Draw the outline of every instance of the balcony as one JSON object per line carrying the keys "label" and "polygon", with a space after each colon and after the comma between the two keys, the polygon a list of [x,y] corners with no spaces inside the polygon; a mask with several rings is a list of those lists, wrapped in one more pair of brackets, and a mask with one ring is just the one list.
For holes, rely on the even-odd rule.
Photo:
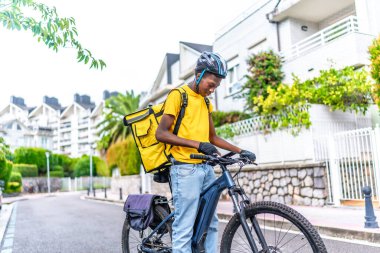
{"label": "balcony", "polygon": [[[284,61],[283,70],[287,75],[287,79],[291,77],[290,73],[294,73],[302,79],[310,78],[318,74],[320,69],[326,69],[331,67],[340,68],[346,66],[361,66],[369,63],[368,58],[368,47],[371,43],[374,37],[372,35],[364,34],[360,32],[356,16],[350,16],[300,41],[280,53]],[[290,80],[285,80],[285,82],[289,82]]]}
{"label": "balcony", "polygon": [[325,19],[338,12],[355,4],[355,0],[340,0],[336,1],[326,0],[283,0],[279,5],[276,10],[273,14],[273,21],[281,21],[287,18],[293,18],[313,22],[320,22]]}

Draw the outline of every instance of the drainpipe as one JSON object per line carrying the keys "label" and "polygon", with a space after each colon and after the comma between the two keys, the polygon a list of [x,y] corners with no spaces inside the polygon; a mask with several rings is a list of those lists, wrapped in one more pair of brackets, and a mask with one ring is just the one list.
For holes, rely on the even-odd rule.
{"label": "drainpipe", "polygon": [[276,30],[277,44],[278,52],[282,51],[281,50],[280,34],[279,29],[279,22],[273,20],[273,15],[277,12],[277,8],[281,1],[282,0],[278,0],[278,1],[274,8],[271,12],[266,14],[266,17],[269,22],[269,23],[277,25],[276,26]]}

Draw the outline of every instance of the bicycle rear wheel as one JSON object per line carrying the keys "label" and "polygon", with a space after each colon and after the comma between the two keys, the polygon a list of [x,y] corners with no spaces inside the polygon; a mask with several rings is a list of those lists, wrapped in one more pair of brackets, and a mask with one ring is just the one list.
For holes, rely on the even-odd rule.
{"label": "bicycle rear wheel", "polygon": [[[142,249],[146,248],[150,250],[148,252],[161,252],[159,253],[171,252],[172,221],[170,220],[164,224],[164,226],[155,233],[149,241],[142,245],[142,242],[153,230],[149,227],[141,232],[131,229],[128,222],[128,218],[126,218],[123,225],[121,242],[122,248],[122,253],[137,253],[146,252]],[[156,226],[169,215],[167,211],[163,207],[158,205],[154,207],[154,213],[155,217],[153,222]]]}
{"label": "bicycle rear wheel", "polygon": [[[322,253],[327,253],[324,243],[316,230],[302,215],[293,209],[285,205],[279,203],[267,201],[253,203],[245,209],[246,219],[252,235],[258,249],[259,253]],[[221,244],[221,253],[240,252],[253,252],[251,249],[240,222],[238,214],[235,214],[228,223],[224,231]],[[259,242],[257,235],[253,228],[251,220],[254,216],[257,219],[262,233],[268,246],[269,250],[265,251]]]}

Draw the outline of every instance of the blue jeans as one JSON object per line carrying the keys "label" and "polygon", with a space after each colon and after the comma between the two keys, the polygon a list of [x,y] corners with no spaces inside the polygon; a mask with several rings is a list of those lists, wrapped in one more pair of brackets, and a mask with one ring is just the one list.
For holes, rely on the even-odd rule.
{"label": "blue jeans", "polygon": [[[173,253],[191,253],[191,240],[193,233],[193,228],[197,213],[200,194],[208,185],[215,181],[215,175],[213,169],[210,165],[202,164],[187,164],[183,165],[172,165],[170,172],[172,183],[173,204],[175,209],[174,220],[172,227],[173,229],[172,239]],[[209,228],[205,244],[206,253],[217,253],[218,229],[218,219],[215,212]]]}

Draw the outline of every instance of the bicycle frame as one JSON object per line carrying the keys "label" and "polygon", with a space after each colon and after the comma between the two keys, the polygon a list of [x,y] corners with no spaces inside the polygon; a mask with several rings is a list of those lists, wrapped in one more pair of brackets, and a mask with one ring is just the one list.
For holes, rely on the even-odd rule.
{"label": "bicycle frame", "polygon": [[[258,253],[259,252],[246,220],[245,213],[245,209],[246,205],[250,204],[250,200],[245,195],[241,188],[237,187],[228,169],[223,164],[219,164],[222,170],[222,175],[218,178],[201,193],[200,198],[197,215],[194,225],[194,232],[191,240],[192,244],[192,253],[204,253],[205,251],[204,245],[208,229],[214,214],[222,191],[227,189],[233,203],[235,210],[239,215],[239,218],[243,229],[251,248],[254,253]],[[265,252],[268,248],[256,218],[250,218],[254,229]],[[170,219],[174,216],[174,212],[173,212],[168,216],[150,233],[148,237],[143,240],[143,244],[148,240]],[[239,202],[239,195],[243,199]],[[157,252],[146,249],[149,252]],[[164,252],[172,252],[170,251],[161,251]]]}

